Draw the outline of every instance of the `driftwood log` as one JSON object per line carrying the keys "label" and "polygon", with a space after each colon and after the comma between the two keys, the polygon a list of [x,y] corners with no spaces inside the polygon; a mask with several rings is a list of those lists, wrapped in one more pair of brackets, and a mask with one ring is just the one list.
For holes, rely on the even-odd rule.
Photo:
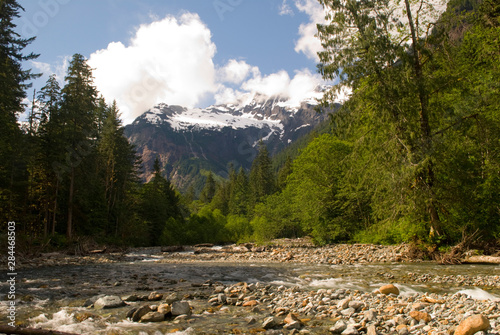
{"label": "driftwood log", "polygon": [[78,334],[70,333],[51,330],[41,329],[27,328],[15,327],[0,325],[0,334],[15,335],[80,335]]}
{"label": "driftwood log", "polygon": [[464,264],[500,264],[500,257],[490,256],[484,256],[477,255],[479,256],[470,256],[466,258],[461,262]]}

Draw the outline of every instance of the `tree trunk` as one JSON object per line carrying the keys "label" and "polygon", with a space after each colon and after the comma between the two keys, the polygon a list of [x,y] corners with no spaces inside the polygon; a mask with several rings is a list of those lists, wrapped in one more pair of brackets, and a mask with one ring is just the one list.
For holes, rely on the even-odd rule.
{"label": "tree trunk", "polygon": [[[420,126],[422,145],[422,160],[430,154],[431,150],[431,134],[429,121],[428,100],[425,87],[421,64],[420,62],[418,49],[417,47],[418,43],[416,31],[413,20],[409,0],[405,0],[406,11],[411,33],[412,41],[412,46],[414,57],[414,70],[417,83],[420,106],[419,116],[420,120]],[[427,167],[424,171],[423,182],[428,190],[424,191],[430,193],[431,195],[427,202],[427,210],[430,216],[431,234],[441,236],[441,223],[432,194],[432,189],[434,181],[434,174],[432,162],[427,162]]]}
{"label": "tree trunk", "polygon": [[73,207],[74,189],[75,169],[74,167],[71,168],[70,185],[69,193],[68,208],[68,215],[67,226],[67,230],[66,234],[69,240],[73,239],[72,238],[73,222]]}
{"label": "tree trunk", "polygon": [[54,235],[56,231],[56,225],[57,209],[58,201],[59,183],[59,179],[57,179],[56,186],[54,204],[52,221],[52,225],[51,234]]}

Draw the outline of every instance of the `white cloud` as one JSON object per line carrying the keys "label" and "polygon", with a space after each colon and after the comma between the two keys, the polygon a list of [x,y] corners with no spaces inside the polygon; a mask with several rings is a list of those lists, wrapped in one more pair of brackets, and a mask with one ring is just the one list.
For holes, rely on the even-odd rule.
{"label": "white cloud", "polygon": [[168,16],[162,20],[140,26],[127,47],[121,42],[110,43],[106,49],[97,51],[90,56],[88,63],[94,70],[95,83],[98,89],[109,102],[116,99],[123,115],[126,124],[157,103],[163,102],[191,107],[195,106],[206,94],[214,92],[217,88],[216,79],[216,72],[213,60],[216,50],[216,46],[211,40],[211,33],[207,26],[202,22],[197,14],[187,13],[178,18]]}
{"label": "white cloud", "polygon": [[257,67],[253,67],[248,64],[244,61],[237,61],[231,58],[226,65],[218,70],[218,79],[222,82],[232,83],[235,84],[239,84],[245,80],[251,73],[255,73],[259,71]]}
{"label": "white cloud", "polygon": [[326,23],[325,18],[325,12],[321,4],[319,4],[317,0],[296,0],[295,4],[298,10],[308,15],[310,19],[309,23],[304,23],[299,26],[299,35],[300,37],[295,46],[295,51],[298,53],[302,52],[309,58],[319,63],[319,58],[317,54],[319,51],[323,50],[320,40],[315,36],[317,33],[317,23],[321,24]]}
{"label": "white cloud", "polygon": [[317,90],[318,86],[323,85],[324,82],[319,74],[313,74],[307,69],[295,71],[295,74],[292,79],[287,72],[283,70],[266,76],[263,76],[260,72],[254,70],[251,78],[241,84],[240,89],[234,89],[221,85],[218,91],[215,95],[216,104],[232,103],[235,104],[245,104],[249,102],[253,99],[266,99],[278,96],[287,100],[286,105],[295,107],[299,106],[301,102],[308,99],[321,98],[322,94]]}
{"label": "white cloud", "polygon": [[293,16],[294,14],[293,10],[287,2],[287,0],[283,0],[281,7],[280,5],[280,10],[279,15],[289,15]]}
{"label": "white cloud", "polygon": [[286,95],[288,98],[287,89],[290,82],[290,77],[286,71],[283,70],[276,73],[271,74],[267,76],[262,77],[260,73],[252,78],[246,82],[242,84],[242,88],[249,92],[255,93],[267,96]]}

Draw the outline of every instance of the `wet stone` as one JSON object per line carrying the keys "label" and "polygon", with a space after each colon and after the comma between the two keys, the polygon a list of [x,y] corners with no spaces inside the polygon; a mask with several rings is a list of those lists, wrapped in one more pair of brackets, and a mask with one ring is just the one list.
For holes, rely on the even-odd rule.
{"label": "wet stone", "polygon": [[134,309],[135,311],[133,312],[131,317],[132,321],[137,322],[139,322],[143,316],[152,311],[148,305],[145,305],[138,308]]}
{"label": "wet stone", "polygon": [[147,300],[152,301],[158,301],[162,299],[163,297],[163,295],[155,291],[156,292],[151,292],[148,297]]}
{"label": "wet stone", "polygon": [[116,296],[106,296],[96,300],[94,304],[94,308],[97,309],[105,309],[116,308],[124,306],[125,304],[120,297]]}
{"label": "wet stone", "polygon": [[191,313],[191,307],[188,301],[177,301],[173,303],[172,302],[171,311],[172,315],[174,316],[185,315],[190,315]]}
{"label": "wet stone", "polygon": [[265,330],[274,328],[278,326],[278,321],[273,317],[269,317],[265,319],[262,324],[262,328],[267,329]]}
{"label": "wet stone", "polygon": [[159,312],[148,312],[148,313],[141,317],[141,322],[161,322],[165,320],[165,315]]}

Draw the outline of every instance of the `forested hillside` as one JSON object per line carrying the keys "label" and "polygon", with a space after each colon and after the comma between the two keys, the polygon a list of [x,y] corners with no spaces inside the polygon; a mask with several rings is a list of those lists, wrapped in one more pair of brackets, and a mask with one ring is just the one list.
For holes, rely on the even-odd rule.
{"label": "forested hillside", "polygon": [[82,55],[74,54],[62,88],[53,75],[34,98],[29,120],[22,128],[16,119],[23,110],[29,82],[35,75],[23,69],[27,60],[37,58],[34,54],[25,55],[21,52],[33,40],[20,38],[12,21],[23,12],[15,0],[1,2],[0,49],[0,215],[2,222],[16,221],[19,238],[30,244],[58,247],[77,242],[83,237],[102,243],[126,245],[155,245],[261,241],[283,237],[312,236],[316,243],[349,242],[395,243],[418,240],[437,245],[455,244],[471,233],[485,241],[500,239],[500,6],[495,0],[451,0],[444,14],[432,20],[433,8],[402,1],[403,8],[394,9],[388,0],[375,0],[367,2],[319,0],[329,11],[328,24],[317,26],[324,49],[318,69],[325,79],[340,78],[340,83],[324,95],[323,107],[333,106],[337,89],[352,88],[352,96],[332,117],[327,130],[311,134],[293,147],[272,158],[262,140],[250,169],[228,167],[229,177],[224,180],[213,172],[205,173],[204,188],[199,195],[192,189],[181,195],[166,177],[165,168],[157,158],[152,179],[143,185],[139,180],[141,164],[133,147],[124,136],[117,105],[104,100],[94,86],[91,69]]}

